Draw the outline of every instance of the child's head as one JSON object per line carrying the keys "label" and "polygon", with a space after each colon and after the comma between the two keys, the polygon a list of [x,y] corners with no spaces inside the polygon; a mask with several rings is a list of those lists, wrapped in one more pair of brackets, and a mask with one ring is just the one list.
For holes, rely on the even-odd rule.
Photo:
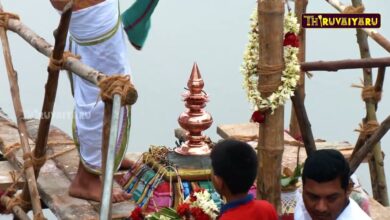
{"label": "child's head", "polygon": [[213,182],[217,191],[223,195],[227,193],[234,195],[247,193],[254,182],[255,178],[256,178],[258,165],[256,153],[250,145],[244,142],[233,140],[224,140],[215,145],[213,148],[210,156],[213,170]]}

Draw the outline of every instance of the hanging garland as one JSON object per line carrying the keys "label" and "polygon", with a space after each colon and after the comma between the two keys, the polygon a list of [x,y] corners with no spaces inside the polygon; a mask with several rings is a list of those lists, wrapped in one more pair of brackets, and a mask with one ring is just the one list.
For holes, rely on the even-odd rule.
{"label": "hanging garland", "polygon": [[285,69],[283,70],[281,79],[282,83],[277,89],[276,91],[266,98],[262,98],[260,93],[258,90],[258,82],[259,78],[258,73],[259,49],[259,36],[257,8],[251,16],[251,30],[249,36],[249,42],[245,51],[243,63],[241,67],[241,72],[244,77],[243,87],[246,91],[248,100],[252,105],[255,111],[264,110],[270,110],[272,114],[275,109],[281,105],[284,105],[286,101],[292,96],[300,78],[300,65],[298,60],[299,44],[299,40],[297,36],[299,31],[299,26],[297,19],[293,13],[289,12],[285,15],[284,22],[284,40],[283,44],[284,48],[284,53]]}

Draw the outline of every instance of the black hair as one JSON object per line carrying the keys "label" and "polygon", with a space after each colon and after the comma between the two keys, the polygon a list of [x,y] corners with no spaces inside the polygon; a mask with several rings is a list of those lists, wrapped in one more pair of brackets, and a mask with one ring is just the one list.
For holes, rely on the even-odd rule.
{"label": "black hair", "polygon": [[247,193],[253,184],[257,174],[258,165],[256,152],[254,150],[250,145],[244,142],[233,140],[225,140],[216,144],[213,148],[210,156],[211,158],[212,168],[215,175],[220,177],[224,182],[227,186],[230,191],[233,195],[243,193]]}
{"label": "black hair", "polygon": [[340,152],[336,150],[332,149],[324,149],[322,150],[318,150],[314,152],[306,159],[303,170],[302,177],[303,184],[305,184],[306,179],[310,179],[320,183],[331,181],[339,177],[341,182],[341,187],[345,190],[347,190],[349,185],[350,172],[350,168],[348,162]]}

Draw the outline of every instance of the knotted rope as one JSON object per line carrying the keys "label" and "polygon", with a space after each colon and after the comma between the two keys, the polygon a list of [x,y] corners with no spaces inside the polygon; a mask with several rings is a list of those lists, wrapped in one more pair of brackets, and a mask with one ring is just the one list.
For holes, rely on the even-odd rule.
{"label": "knotted rope", "polygon": [[21,194],[16,195],[16,196],[9,199],[6,205],[6,211],[9,213],[11,213],[14,206],[18,206],[24,210],[30,210],[31,208],[31,203],[27,201],[24,200],[21,196]]}
{"label": "knotted rope", "polygon": [[382,95],[382,91],[376,91],[375,87],[373,86],[369,86],[357,85],[353,84],[352,87],[357,88],[361,88],[362,90],[361,96],[363,100],[364,101],[366,102],[372,99],[377,103],[381,100]]}
{"label": "knotted rope", "polygon": [[368,136],[373,134],[377,129],[379,126],[378,122],[375,120],[369,120],[369,121],[362,124],[363,123],[359,124],[360,129],[355,129],[355,131],[360,132],[360,133],[363,138],[367,138]]}
{"label": "knotted rope", "polygon": [[53,54],[51,54],[49,62],[49,69],[53,71],[60,71],[58,70],[64,69],[64,65],[67,61],[69,57],[76,58],[74,59],[78,59],[82,58],[78,55],[76,55],[68,51],[64,51],[61,59],[55,59],[53,58]]}
{"label": "knotted rope", "polygon": [[104,102],[111,103],[112,103],[112,99],[115,93],[121,95],[121,104],[124,105],[131,105],[135,103],[138,97],[137,92],[133,85],[130,82],[130,76],[128,75],[113,75],[105,78],[100,81],[98,86],[101,90],[100,94],[101,98]]}
{"label": "knotted rope", "polygon": [[365,8],[363,5],[361,5],[357,7],[352,6],[348,6],[340,13],[345,14],[362,14],[364,12]]}
{"label": "knotted rope", "polygon": [[6,12],[0,12],[0,27],[2,27],[6,30],[8,29],[8,25],[9,19],[14,19],[19,20],[19,16],[15,14]]}

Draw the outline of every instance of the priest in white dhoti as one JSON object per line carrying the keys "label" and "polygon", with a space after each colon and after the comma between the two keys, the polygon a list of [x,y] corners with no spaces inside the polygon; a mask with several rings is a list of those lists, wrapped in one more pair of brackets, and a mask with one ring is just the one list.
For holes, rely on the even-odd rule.
{"label": "priest in white dhoti", "polygon": [[[69,28],[68,40],[66,48],[74,54],[80,56],[83,63],[107,75],[119,74],[130,75],[130,69],[127,49],[127,37],[138,50],[143,46],[150,26],[150,17],[158,1],[154,0],[138,0],[121,16],[119,10],[119,0],[79,0],[74,2],[73,11]],[[100,89],[96,86],[73,73],[71,76],[72,90],[74,96],[75,106],[73,126],[73,135],[80,154],[80,164],[77,174],[70,187],[69,195],[91,200],[100,201],[102,186],[100,178],[102,162],[102,133],[104,104],[99,98]],[[119,132],[116,150],[115,168],[118,169],[126,151],[130,127],[130,105],[121,109]],[[113,201],[116,202],[131,198],[126,192],[113,192]],[[50,0],[56,9],[61,10],[69,0]]]}

